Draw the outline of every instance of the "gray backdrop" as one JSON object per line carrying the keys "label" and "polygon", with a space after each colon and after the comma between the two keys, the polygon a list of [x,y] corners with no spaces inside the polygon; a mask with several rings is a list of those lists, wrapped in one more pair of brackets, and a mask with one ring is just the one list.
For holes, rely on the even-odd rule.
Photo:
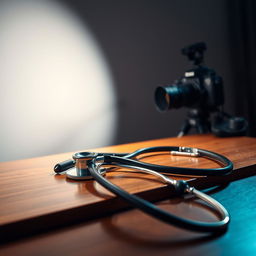
{"label": "gray backdrop", "polygon": [[181,48],[194,42],[205,41],[208,46],[205,61],[207,65],[215,69],[224,79],[226,101],[225,110],[233,113],[234,103],[233,99],[232,72],[230,65],[228,14],[228,1],[222,0],[171,0],[150,0],[110,0],[106,1],[98,0],[72,1],[65,0],[67,4],[87,23],[103,49],[115,80],[115,84],[118,95],[118,130],[115,143],[119,143],[171,136],[176,136],[186,116],[186,109],[174,110],[164,113],[160,113],[156,111],[153,98],[154,91],[157,85],[171,84],[176,79],[183,75],[184,71],[190,68],[191,64],[180,52]]}

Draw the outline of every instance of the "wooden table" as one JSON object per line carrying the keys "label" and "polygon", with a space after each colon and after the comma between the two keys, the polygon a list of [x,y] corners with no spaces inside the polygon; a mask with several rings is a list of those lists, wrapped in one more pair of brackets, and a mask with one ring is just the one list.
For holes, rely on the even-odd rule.
{"label": "wooden table", "polygon": [[[54,164],[69,158],[71,154],[63,154],[18,161],[0,163],[0,232],[1,238],[0,255],[131,255],[168,255],[175,253],[182,255],[219,255],[234,254],[241,251],[248,253],[256,252],[256,243],[255,239],[256,231],[255,219],[256,193],[256,177],[252,177],[256,172],[256,139],[247,137],[229,138],[219,138],[209,135],[197,135],[178,138],[169,138],[109,147],[95,150],[109,152],[129,152],[142,147],[167,145],[172,146],[191,146],[210,150],[223,154],[234,162],[234,172],[229,176],[211,178],[203,177],[198,178],[186,177],[189,182],[198,188],[205,188],[220,184],[216,188],[210,189],[209,193],[225,205],[231,215],[231,223],[228,231],[223,236],[212,236],[185,231],[162,223],[137,210],[128,210],[128,205],[108,192],[94,181],[74,182],[66,179],[65,175],[54,175],[53,170]],[[151,201],[158,201],[158,205],[175,213],[188,217],[210,221],[216,218],[196,202],[175,197],[174,198],[166,186],[147,175],[120,171],[115,173],[108,173],[107,177],[113,182],[130,192],[135,193]],[[214,162],[204,159],[165,155],[146,158],[145,161],[176,166],[186,166],[204,168],[218,166]]]}

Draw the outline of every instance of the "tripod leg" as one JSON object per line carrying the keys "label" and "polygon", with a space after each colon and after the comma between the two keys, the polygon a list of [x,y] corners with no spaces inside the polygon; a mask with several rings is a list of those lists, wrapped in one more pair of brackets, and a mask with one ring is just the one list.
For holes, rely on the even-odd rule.
{"label": "tripod leg", "polygon": [[196,129],[197,130],[199,134],[204,134],[209,132],[210,130],[209,131],[209,127],[208,123],[205,123],[197,122]]}
{"label": "tripod leg", "polygon": [[180,132],[179,132],[177,136],[178,138],[183,136],[187,134],[189,131],[191,127],[191,126],[188,120],[185,120],[185,121],[182,127]]}

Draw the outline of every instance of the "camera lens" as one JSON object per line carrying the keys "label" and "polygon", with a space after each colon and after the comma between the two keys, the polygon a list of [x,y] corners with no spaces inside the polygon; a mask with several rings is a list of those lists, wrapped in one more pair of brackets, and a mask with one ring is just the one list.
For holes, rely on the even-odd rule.
{"label": "camera lens", "polygon": [[161,111],[165,111],[172,108],[179,108],[183,106],[187,106],[188,107],[193,105],[198,102],[198,101],[200,97],[200,91],[195,88],[192,84],[178,84],[176,85],[164,86],[160,86],[156,88],[155,93],[155,101],[157,108]]}

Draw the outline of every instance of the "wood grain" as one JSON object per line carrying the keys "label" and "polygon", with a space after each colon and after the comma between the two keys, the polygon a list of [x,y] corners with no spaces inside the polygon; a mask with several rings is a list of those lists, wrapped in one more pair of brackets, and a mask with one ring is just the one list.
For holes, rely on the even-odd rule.
{"label": "wood grain", "polygon": [[[67,159],[71,157],[71,153],[62,154],[43,157],[10,162],[0,163],[0,234],[6,238],[33,233],[53,227],[65,225],[82,220],[100,217],[107,213],[113,212],[128,207],[123,201],[113,196],[94,181],[80,182],[76,182],[66,179],[65,175],[54,175],[53,167],[56,163]],[[108,147],[97,149],[92,151],[115,152],[130,152],[142,147],[155,146],[191,146],[206,149],[217,152],[224,155],[232,160],[234,164],[235,170],[233,174],[227,177],[207,178],[197,178],[187,177],[194,186],[205,187],[210,186],[216,183],[223,182],[249,176],[256,173],[256,139],[247,137],[229,138],[217,138],[211,135],[196,135],[179,138],[168,138]],[[107,173],[107,177],[114,183],[132,193],[136,193],[152,201],[164,199],[171,195],[166,186],[144,174],[136,174],[129,172]],[[217,163],[201,158],[194,158],[160,155],[150,158],[146,158],[145,161],[174,166],[187,166],[197,168],[206,168],[215,167]]]}
{"label": "wood grain", "polygon": [[[230,225],[226,233],[218,236],[214,236],[185,231],[163,223],[137,210],[131,210],[66,228],[24,239],[0,246],[0,255],[31,256],[38,255],[46,256],[67,255],[78,256],[82,255],[99,256],[105,255],[124,256],[128,256],[183,255],[195,256],[202,255],[212,256],[227,255],[237,255],[241,253],[245,255],[255,255],[255,245],[256,227],[255,223],[256,213],[255,208],[256,180],[256,176],[234,182],[226,187],[215,192],[211,195],[221,202],[229,211],[232,217]],[[191,217],[190,211],[193,213],[192,217],[199,216],[201,220],[212,221],[214,217],[203,211],[194,205],[189,201],[185,202],[182,200],[172,199],[157,203],[158,206],[181,216]]]}

